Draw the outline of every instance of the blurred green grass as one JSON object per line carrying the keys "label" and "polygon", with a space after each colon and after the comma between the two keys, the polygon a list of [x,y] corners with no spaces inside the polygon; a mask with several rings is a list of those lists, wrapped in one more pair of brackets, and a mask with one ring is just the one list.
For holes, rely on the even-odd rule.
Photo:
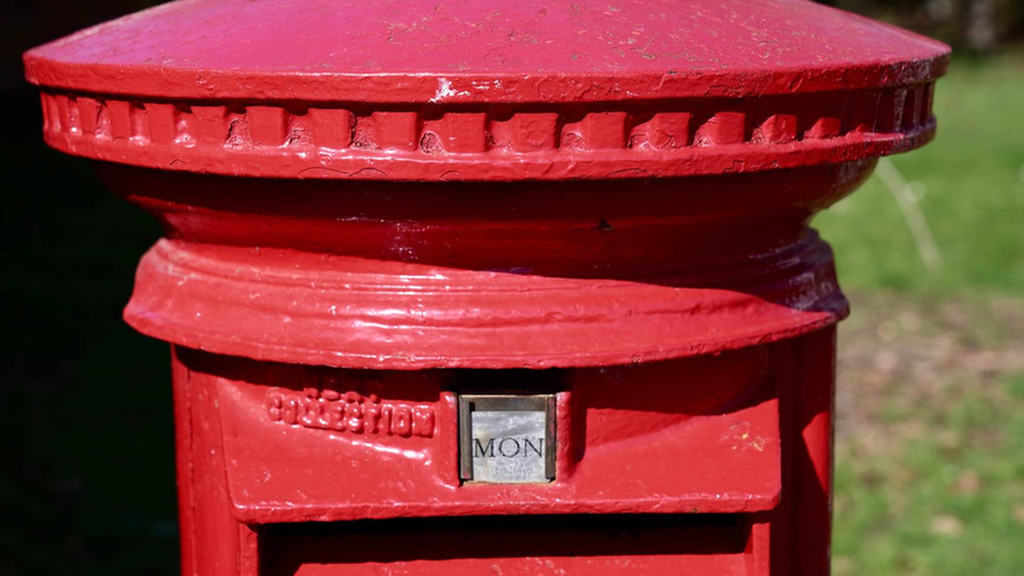
{"label": "blurred green grass", "polygon": [[839,274],[844,287],[852,290],[887,288],[918,294],[935,295],[1006,293],[1024,294],[1024,49],[986,59],[954,59],[948,76],[939,81],[935,98],[938,138],[923,149],[891,159],[907,180],[922,183],[924,194],[918,203],[932,230],[945,262],[941,269],[931,272],[923,265],[897,204],[875,175],[860,190],[816,218],[814,224],[835,249]]}
{"label": "blurred green grass", "polygon": [[1014,576],[1024,573],[1024,504],[1024,417],[1024,377],[1019,375],[999,383],[983,393],[962,396],[948,390],[940,402],[947,410],[933,410],[921,430],[883,456],[866,458],[853,446],[840,451],[836,479],[836,528],[833,547],[835,576],[855,575],[928,575],[932,576],[959,575]]}
{"label": "blurred green grass", "polygon": [[[1024,574],[1024,415],[1024,307],[1021,299],[995,297],[967,302],[955,298],[909,297],[903,294],[874,292],[853,295],[859,310],[840,328],[837,400],[838,415],[835,484],[833,562],[835,576],[1007,576]],[[1000,334],[993,339],[993,326]]]}
{"label": "blurred green grass", "polygon": [[1018,50],[987,59],[955,59],[948,76],[938,84],[935,109],[939,124],[938,138],[924,149],[891,159],[906,180],[920,182],[919,206],[930,226],[945,263],[933,271],[924,265],[894,197],[875,175],[863,188],[818,217],[814,224],[835,249],[840,280],[853,302],[853,317],[840,327],[840,417],[837,446],[833,562],[834,576],[1018,576],[1024,573],[1024,279],[1024,51]]}

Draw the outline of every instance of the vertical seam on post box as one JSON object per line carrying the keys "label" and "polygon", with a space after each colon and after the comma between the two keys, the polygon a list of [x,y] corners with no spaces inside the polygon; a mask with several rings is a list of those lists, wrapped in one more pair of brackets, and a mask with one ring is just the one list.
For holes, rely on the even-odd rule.
{"label": "vertical seam on post box", "polygon": [[[186,452],[188,458],[187,465],[189,487],[195,487],[194,460],[193,424],[192,377],[192,370],[185,366],[185,382],[184,399],[186,406],[186,430],[183,438],[188,444]],[[188,526],[182,528],[188,530],[192,544],[190,548],[192,556],[191,563],[194,571],[198,566],[197,546],[198,536],[196,529],[196,519],[197,509],[194,488],[189,489],[189,500],[186,504],[189,509],[190,522]]]}

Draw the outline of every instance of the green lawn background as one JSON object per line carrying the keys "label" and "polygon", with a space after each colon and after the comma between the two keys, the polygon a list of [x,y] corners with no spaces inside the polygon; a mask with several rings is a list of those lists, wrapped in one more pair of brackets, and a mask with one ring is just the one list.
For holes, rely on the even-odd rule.
{"label": "green lawn background", "polygon": [[840,280],[853,302],[853,316],[840,328],[839,404],[833,566],[835,576],[1024,576],[1024,90],[1024,53],[1017,51],[986,59],[955,58],[949,74],[937,86],[935,111],[939,124],[937,139],[923,149],[891,159],[907,181],[918,182],[919,207],[931,228],[945,263],[934,271],[925,267],[894,197],[877,177],[815,220],[815,225],[835,249]]}

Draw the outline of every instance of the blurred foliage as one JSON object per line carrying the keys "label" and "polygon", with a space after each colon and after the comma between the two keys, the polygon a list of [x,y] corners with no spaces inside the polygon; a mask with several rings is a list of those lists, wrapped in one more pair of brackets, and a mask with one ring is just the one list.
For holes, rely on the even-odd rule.
{"label": "blurred foliage", "polygon": [[818,0],[824,3],[852,12],[892,23],[943,40],[959,49],[980,52],[988,52],[1024,37],[1024,3],[1020,0]]}

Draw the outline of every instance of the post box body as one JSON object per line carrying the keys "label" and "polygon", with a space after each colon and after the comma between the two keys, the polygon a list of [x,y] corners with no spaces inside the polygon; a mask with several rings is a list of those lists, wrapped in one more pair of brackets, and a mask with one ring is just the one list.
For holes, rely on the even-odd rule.
{"label": "post box body", "polygon": [[[827,328],[802,337],[768,345],[675,361],[609,368],[554,369],[539,375],[525,369],[396,371],[353,370],[260,362],[176,347],[174,365],[179,476],[184,574],[435,574],[618,574],[625,570],[646,574],[826,574],[830,523],[830,452],[834,330]],[[557,400],[558,473],[551,484],[515,485],[459,483],[456,395],[463,392],[555,393]]]}
{"label": "post box body", "polygon": [[[116,165],[98,167],[107,186],[160,217],[172,232],[144,257],[126,319],[143,332],[159,331],[173,342],[179,469],[185,573],[216,574],[610,574],[619,572],[706,574],[821,574],[827,570],[830,522],[831,410],[835,348],[833,323],[847,312],[836,284],[830,250],[806,225],[808,214],[854,189],[874,164],[868,161],[767,174],[571,183],[360,183],[284,182],[173,174]],[[460,396],[553,395],[555,474],[550,482],[503,485],[460,479]],[[415,248],[417,261],[380,261],[371,257],[387,247]],[[341,358],[325,356],[337,339],[346,339]],[[515,459],[526,446],[493,446]],[[258,213],[236,212],[240,197]],[[222,353],[203,351],[212,342]]]}
{"label": "post box body", "polygon": [[847,313],[828,246],[807,225],[813,215],[851,192],[868,176],[877,157],[918,147],[934,136],[933,83],[946,66],[946,46],[808,2],[625,3],[599,7],[558,2],[424,4],[380,1],[349,6],[315,0],[274,7],[245,1],[177,2],[45,45],[25,55],[28,78],[41,86],[47,143],[92,159],[108,187],[161,220],[166,235],[142,259],[125,319],[137,330],[172,343],[183,573],[214,576],[405,574],[665,574],[770,576],[828,574],[835,324]]}

